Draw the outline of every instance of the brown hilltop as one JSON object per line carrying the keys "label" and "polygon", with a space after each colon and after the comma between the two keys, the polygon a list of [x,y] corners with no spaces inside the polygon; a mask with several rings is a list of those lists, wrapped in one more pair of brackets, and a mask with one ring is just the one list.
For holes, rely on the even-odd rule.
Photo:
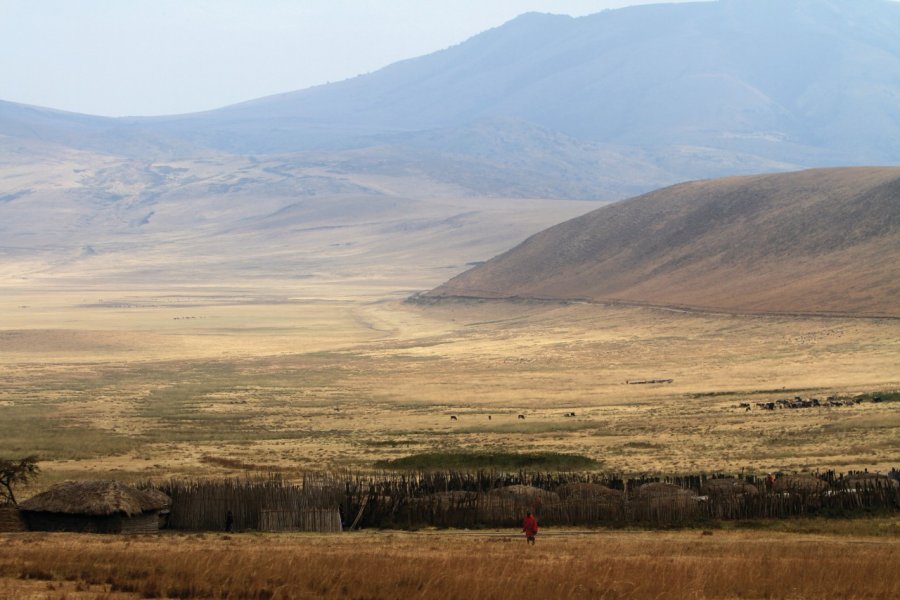
{"label": "brown hilltop", "polygon": [[783,174],[729,178],[681,184],[604,207],[538,233],[516,247],[430,291],[425,297],[465,296],[494,298],[519,297],[629,302],[742,312],[829,313],[900,316],[900,167],[822,169]]}

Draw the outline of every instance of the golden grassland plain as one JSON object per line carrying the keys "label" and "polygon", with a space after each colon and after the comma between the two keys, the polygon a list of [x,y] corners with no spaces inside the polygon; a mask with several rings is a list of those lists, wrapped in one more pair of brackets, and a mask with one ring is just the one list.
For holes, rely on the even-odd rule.
{"label": "golden grassland plain", "polygon": [[[790,533],[730,530],[654,532],[632,531],[546,531],[539,534],[536,546],[526,546],[522,538],[508,531],[365,532],[342,534],[174,534],[121,537],[69,534],[7,534],[0,537],[0,596],[22,598],[222,598],[632,598],[896,598],[900,593],[900,548],[894,538],[868,534]],[[876,526],[897,528],[897,522],[881,521]]]}
{"label": "golden grassland plain", "polygon": [[[272,469],[284,472],[341,467],[368,469],[377,461],[422,452],[463,451],[511,452],[536,450],[580,454],[597,460],[602,470],[620,473],[693,473],[701,471],[852,469],[885,470],[900,465],[900,409],[897,402],[762,412],[754,403],[781,398],[843,396],[900,389],[900,321],[888,319],[804,318],[698,314],[641,307],[480,302],[420,306],[402,303],[408,291],[385,283],[291,288],[225,287],[147,289],[33,290],[8,287],[0,297],[0,456],[39,455],[44,473],[39,488],[59,479],[95,475],[140,480],[185,476],[217,476]],[[628,385],[625,380],[673,378],[672,384]]]}

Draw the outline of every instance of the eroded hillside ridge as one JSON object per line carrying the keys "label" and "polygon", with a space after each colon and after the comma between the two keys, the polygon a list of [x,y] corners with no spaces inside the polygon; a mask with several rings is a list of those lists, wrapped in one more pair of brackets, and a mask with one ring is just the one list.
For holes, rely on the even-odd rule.
{"label": "eroded hillside ridge", "polygon": [[607,206],[538,233],[516,247],[426,293],[425,298],[456,296],[495,298],[519,297],[628,302],[726,311],[900,316],[900,168],[896,167],[809,170],[795,173],[741,177],[685,183]]}

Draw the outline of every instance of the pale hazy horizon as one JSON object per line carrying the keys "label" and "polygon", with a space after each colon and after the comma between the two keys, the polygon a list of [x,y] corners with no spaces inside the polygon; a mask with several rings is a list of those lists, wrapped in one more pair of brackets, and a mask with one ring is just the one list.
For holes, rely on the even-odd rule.
{"label": "pale hazy horizon", "polygon": [[163,0],[142,3],[107,0],[0,0],[0,53],[15,60],[0,61],[0,100],[101,116],[148,116],[196,112],[336,81],[374,71],[396,61],[431,53],[458,43],[527,12],[545,12],[580,16],[629,5],[670,3],[677,0],[498,0],[486,3],[469,0],[430,2],[403,0],[380,3],[358,0],[309,1]]}

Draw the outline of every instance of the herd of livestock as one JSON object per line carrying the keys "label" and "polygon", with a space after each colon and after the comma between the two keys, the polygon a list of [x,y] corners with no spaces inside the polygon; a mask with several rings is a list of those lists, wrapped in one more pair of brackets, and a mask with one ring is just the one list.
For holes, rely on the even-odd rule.
{"label": "herd of livestock", "polygon": [[[863,402],[863,397],[845,398],[841,398],[830,396],[821,401],[819,398],[804,398],[796,396],[792,399],[780,399],[773,401],[761,402],[757,402],[756,405],[759,409],[765,410],[788,409],[797,409],[823,407],[834,407],[853,406]],[[752,405],[747,402],[743,402],[737,406],[750,412]],[[880,403],[883,399],[877,395],[870,400],[874,403]]]}

